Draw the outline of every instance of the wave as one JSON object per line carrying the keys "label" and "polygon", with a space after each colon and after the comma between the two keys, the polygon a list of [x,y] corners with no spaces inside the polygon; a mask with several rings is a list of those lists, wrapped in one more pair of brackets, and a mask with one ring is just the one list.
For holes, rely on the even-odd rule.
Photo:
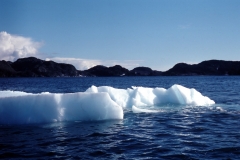
{"label": "wave", "polygon": [[0,91],[0,124],[18,124],[39,123],[61,121],[88,121],[114,119],[123,119],[124,115],[124,108],[130,108],[134,113],[147,112],[158,112],[150,109],[151,106],[165,104],[187,105],[200,106],[208,106],[216,103],[209,98],[204,96],[199,92],[194,89],[190,89],[179,85],[174,85],[168,89],[160,88],[156,88],[134,87],[126,89],[119,89],[108,86],[103,86],[99,87],[93,86],[88,89],[84,92],[70,93],[50,93],[46,92],[37,94],[29,93],[18,91]]}

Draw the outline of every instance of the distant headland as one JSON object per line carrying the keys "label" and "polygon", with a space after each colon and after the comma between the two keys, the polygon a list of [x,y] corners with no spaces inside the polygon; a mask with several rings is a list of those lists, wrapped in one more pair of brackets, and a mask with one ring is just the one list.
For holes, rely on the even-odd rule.
{"label": "distant headland", "polygon": [[61,63],[57,63],[53,61],[46,61],[33,57],[26,58],[21,58],[14,62],[6,61],[4,60],[0,61],[0,77],[82,77],[109,77],[132,76],[182,76],[205,75],[240,75],[240,61],[209,60],[200,63],[191,65],[184,63],[179,63],[174,66],[170,69],[164,72],[160,71],[153,70],[148,67],[137,67],[131,70],[129,70],[119,65],[114,65],[116,66],[109,67],[98,65],[87,70],[77,70],[73,65],[69,64]]}

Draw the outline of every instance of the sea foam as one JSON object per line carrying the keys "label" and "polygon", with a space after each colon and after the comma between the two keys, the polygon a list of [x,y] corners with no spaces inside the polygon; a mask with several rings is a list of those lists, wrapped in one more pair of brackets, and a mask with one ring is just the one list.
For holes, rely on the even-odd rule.
{"label": "sea foam", "polygon": [[62,94],[58,93],[49,93],[47,92],[36,94],[17,91],[0,91],[0,124],[20,124],[37,123],[61,121],[91,121],[98,120],[119,119],[123,119],[125,108],[130,108],[134,113],[145,112],[158,112],[148,109],[152,106],[167,104],[203,106],[208,106],[214,104],[215,102],[194,89],[189,89],[179,85],[174,85],[168,89],[160,88],[133,87],[128,89],[119,89],[107,86],[103,86],[99,87],[93,86],[86,90],[85,92],[69,93]]}

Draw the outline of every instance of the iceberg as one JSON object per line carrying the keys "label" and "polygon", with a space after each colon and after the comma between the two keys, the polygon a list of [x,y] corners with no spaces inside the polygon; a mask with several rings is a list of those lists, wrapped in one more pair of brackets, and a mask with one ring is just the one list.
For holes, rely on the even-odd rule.
{"label": "iceberg", "polygon": [[169,88],[170,89],[158,88],[134,87],[131,88],[133,89],[118,89],[111,87],[107,86],[103,86],[99,87],[93,86],[86,90],[87,93],[108,93],[112,100],[114,101],[120,106],[124,108],[131,108],[132,106],[139,107],[144,107],[156,105],[169,104],[184,105],[203,106],[207,106],[215,104],[215,102],[209,98],[203,95],[195,89],[190,89],[176,84]]}
{"label": "iceberg", "polygon": [[78,93],[58,94],[48,93],[34,94],[21,92],[5,91],[0,91],[0,124],[18,124],[39,123],[61,121],[92,121],[96,120],[119,119],[123,119],[123,112],[122,107],[118,106],[114,101],[113,102],[107,93]]}
{"label": "iceberg", "polygon": [[0,91],[0,124],[19,124],[38,123],[62,121],[90,121],[116,119],[123,119],[124,113],[124,109],[128,108],[132,109],[133,113],[142,113],[140,112],[154,113],[159,111],[150,109],[151,106],[155,106],[167,104],[203,106],[208,106],[216,103],[215,102],[194,89],[190,89],[179,85],[174,85],[168,89],[158,88],[134,87],[126,89],[119,89],[108,86],[99,86],[101,87],[92,86],[84,92],[70,93],[53,93],[45,92],[37,94],[29,93],[18,91]]}

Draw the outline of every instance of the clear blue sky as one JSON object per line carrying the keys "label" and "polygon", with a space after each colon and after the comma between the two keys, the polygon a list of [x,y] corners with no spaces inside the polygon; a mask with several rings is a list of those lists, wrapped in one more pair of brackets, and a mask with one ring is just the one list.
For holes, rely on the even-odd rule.
{"label": "clear blue sky", "polygon": [[93,60],[104,65],[109,65],[118,63],[130,69],[138,65],[150,67],[154,69],[163,71],[168,69],[178,62],[194,63],[198,63],[204,60],[216,59],[240,61],[240,0],[0,0],[0,31],[4,31],[12,35],[30,38],[32,41],[41,43],[41,47],[38,48],[38,56],[42,58],[52,58],[56,57],[61,58],[75,58],[87,60]]}

